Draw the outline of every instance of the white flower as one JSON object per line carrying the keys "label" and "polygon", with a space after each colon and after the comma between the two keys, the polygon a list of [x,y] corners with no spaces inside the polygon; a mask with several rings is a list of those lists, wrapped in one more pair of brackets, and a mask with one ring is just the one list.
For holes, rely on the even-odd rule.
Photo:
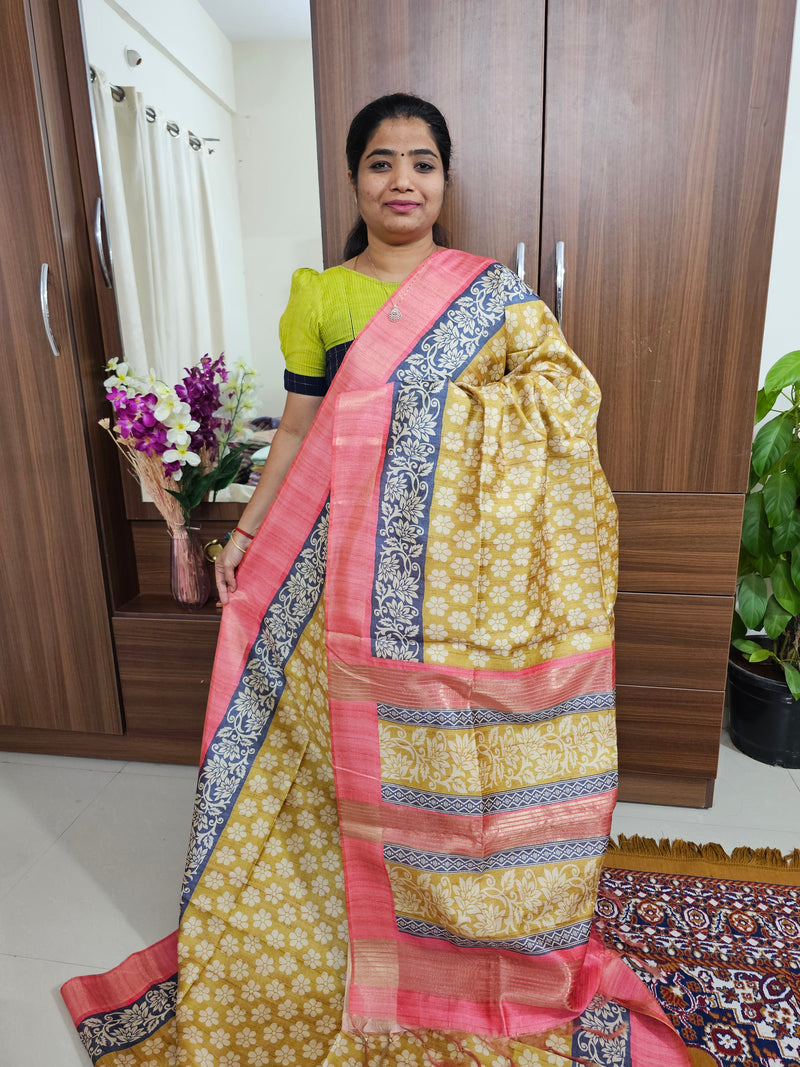
{"label": "white flower", "polygon": [[188,412],[188,405],[180,399],[174,389],[172,389],[160,383],[156,390],[159,399],[154,412],[155,418],[164,423],[173,416],[180,416]]}
{"label": "white flower", "polygon": [[166,435],[167,441],[171,444],[177,446],[184,446],[189,444],[190,440],[190,434],[197,430],[200,424],[189,416],[188,407],[185,415],[176,413],[165,423],[169,427]]}
{"label": "white flower", "polygon": [[123,388],[127,391],[129,396],[138,392],[149,392],[148,383],[139,378],[126,362],[120,362],[116,357],[106,363],[106,370],[110,371],[110,376],[104,381],[104,385],[107,390],[115,386]]}
{"label": "white flower", "polygon": [[450,580],[446,571],[439,569],[434,569],[429,574],[427,580],[429,585],[433,588],[439,589],[446,588]]}
{"label": "white flower", "polygon": [[181,466],[188,464],[191,466],[197,466],[200,462],[200,456],[196,453],[190,450],[187,443],[180,445],[176,444],[165,452],[163,458],[166,463],[179,462]]}
{"label": "white flower", "polygon": [[[451,587],[450,596],[453,601],[460,604],[467,603],[472,599],[472,593],[470,587],[463,583],[457,583]],[[444,614],[443,610],[440,614]]]}
{"label": "white flower", "polygon": [[429,644],[426,648],[425,656],[427,661],[440,663],[445,661],[448,656],[448,649],[440,645],[430,646]]}
{"label": "white flower", "polygon": [[446,542],[438,541],[432,543],[429,548],[429,554],[436,562],[445,562],[451,554],[451,550],[449,546]]}
{"label": "white flower", "polygon": [[429,613],[434,616],[440,616],[445,614],[448,608],[448,603],[446,599],[442,597],[430,597],[426,603],[426,607]]}
{"label": "white flower", "polygon": [[235,390],[229,390],[221,398],[221,402],[220,407],[217,412],[218,417],[231,417],[236,414],[239,405],[239,401]]}

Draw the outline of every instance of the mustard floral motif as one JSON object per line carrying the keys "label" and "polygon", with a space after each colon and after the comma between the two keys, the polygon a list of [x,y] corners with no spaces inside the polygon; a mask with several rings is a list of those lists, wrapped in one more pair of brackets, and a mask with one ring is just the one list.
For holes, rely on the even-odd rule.
{"label": "mustard floral motif", "polygon": [[[537,868],[528,867],[493,871],[480,875],[433,874],[394,864],[387,864],[398,913],[406,918],[419,919],[457,935],[461,938],[484,942],[526,940],[533,948],[533,935],[556,928],[565,928],[575,923],[583,924],[591,918],[600,870],[598,859],[588,859],[577,863],[563,863]],[[586,931],[581,927],[577,934],[585,936]]]}
{"label": "mustard floral motif", "polygon": [[616,506],[597,459],[595,422],[600,395],[594,380],[564,342],[553,316],[540,300],[507,308],[504,327],[484,346],[461,377],[450,385],[442,422],[441,442],[432,496],[423,610],[426,661],[500,669],[525,667],[557,657],[607,647],[613,638],[613,603],[616,587]]}
{"label": "mustard floral motif", "polygon": [[506,725],[473,730],[443,730],[386,723],[380,725],[382,775],[384,780],[413,789],[429,789],[434,782],[436,792],[481,796],[486,793],[526,787],[532,779],[538,782],[558,781],[576,773],[579,763],[581,775],[603,773],[616,767],[616,749],[613,711],[600,711],[590,714],[566,714],[555,720],[528,725]]}

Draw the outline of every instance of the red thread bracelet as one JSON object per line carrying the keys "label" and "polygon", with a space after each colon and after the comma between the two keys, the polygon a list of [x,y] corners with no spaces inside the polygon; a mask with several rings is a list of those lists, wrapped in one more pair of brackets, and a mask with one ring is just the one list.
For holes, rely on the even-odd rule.
{"label": "red thread bracelet", "polygon": [[234,532],[238,532],[249,540],[253,540],[255,535],[247,532],[237,526],[234,528]]}

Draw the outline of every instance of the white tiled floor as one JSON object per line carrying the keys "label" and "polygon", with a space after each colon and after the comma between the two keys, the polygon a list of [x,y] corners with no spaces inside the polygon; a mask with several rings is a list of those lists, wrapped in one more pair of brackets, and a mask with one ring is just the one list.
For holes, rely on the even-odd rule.
{"label": "white tiled floor", "polygon": [[[170,933],[177,923],[177,902],[193,798],[195,774],[192,768],[0,753],[0,1064],[4,1067],[82,1067],[89,1065],[57,990],[68,977],[106,970],[130,954]],[[620,804],[614,816],[613,833],[719,843],[729,850],[737,845],[771,846],[787,852],[800,847],[800,770],[788,771],[759,764],[738,752],[724,739],[714,806],[707,810]]]}

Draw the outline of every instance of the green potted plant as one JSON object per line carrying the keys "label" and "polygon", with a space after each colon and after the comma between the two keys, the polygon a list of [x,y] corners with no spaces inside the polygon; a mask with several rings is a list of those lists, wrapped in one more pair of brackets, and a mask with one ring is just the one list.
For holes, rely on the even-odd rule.
{"label": "green potted plant", "polygon": [[757,396],[756,425],[761,424],[753,440],[749,484],[745,502],[732,637],[733,651],[729,666],[730,737],[738,748],[762,762],[789,767],[800,767],[800,351],[792,351],[775,362]]}

